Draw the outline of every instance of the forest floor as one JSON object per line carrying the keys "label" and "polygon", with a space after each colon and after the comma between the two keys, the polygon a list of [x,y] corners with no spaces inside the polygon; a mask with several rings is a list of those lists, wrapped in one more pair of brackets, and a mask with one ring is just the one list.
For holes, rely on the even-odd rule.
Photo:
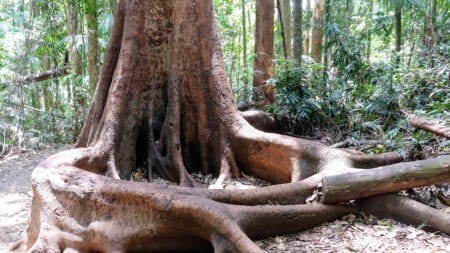
{"label": "forest floor", "polygon": [[[275,237],[257,241],[258,245],[269,252],[450,252],[450,236],[438,233],[426,232],[418,228],[405,225],[389,219],[380,219],[376,217],[360,215],[349,215],[333,222],[323,224],[307,231],[289,235]],[[5,252],[11,244],[25,236],[32,198],[31,185],[31,174],[34,167],[45,158],[69,147],[57,148],[50,148],[39,151],[17,151],[0,160],[0,252]],[[251,177],[245,176],[240,179],[227,181],[224,188],[251,188],[265,186],[267,183]],[[204,183],[214,183],[213,179],[209,176],[194,175],[195,179]],[[420,192],[432,192],[434,189],[425,189]],[[450,213],[450,208],[441,206],[445,211]],[[446,192],[450,191],[448,185],[444,185]],[[157,180],[161,183],[168,183],[162,180]],[[139,174],[134,175],[138,181]]]}

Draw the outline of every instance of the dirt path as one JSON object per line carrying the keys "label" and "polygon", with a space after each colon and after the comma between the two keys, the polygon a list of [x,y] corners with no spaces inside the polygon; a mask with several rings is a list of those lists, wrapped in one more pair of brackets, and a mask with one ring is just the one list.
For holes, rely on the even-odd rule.
{"label": "dirt path", "polygon": [[[437,233],[431,233],[412,227],[404,225],[388,219],[379,219],[375,217],[369,217],[350,215],[339,220],[319,226],[304,232],[257,241],[259,246],[271,253],[284,252],[450,252],[450,236]],[[0,161],[0,252],[5,252],[10,244],[25,236],[32,195],[30,182],[32,169],[43,159],[59,151],[54,149],[49,149],[44,151],[32,152],[23,152],[12,155]],[[263,186],[265,183],[249,177],[227,183],[227,188],[250,188]],[[212,183],[208,177],[198,177],[202,181]]]}
{"label": "dirt path", "polygon": [[47,149],[49,150],[35,152],[33,151],[15,152],[4,159],[0,160],[0,252],[5,252],[9,244],[21,239],[26,234],[27,222],[29,215],[32,195],[31,188],[31,174],[34,167],[46,157],[59,151],[55,149]]}

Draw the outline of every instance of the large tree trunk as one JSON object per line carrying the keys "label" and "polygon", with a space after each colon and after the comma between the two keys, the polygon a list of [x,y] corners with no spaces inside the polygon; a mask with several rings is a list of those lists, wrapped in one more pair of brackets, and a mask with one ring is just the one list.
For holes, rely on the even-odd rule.
{"label": "large tree trunk", "polygon": [[274,63],[273,65],[274,52],[274,0],[256,0],[256,14],[255,37],[255,55],[254,62],[253,85],[261,99],[267,103],[272,103],[275,101],[274,86],[267,82],[270,79],[274,77]]}
{"label": "large tree trunk", "polygon": [[[163,251],[181,251],[262,252],[250,239],[299,231],[356,210],[358,206],[336,205],[303,205],[325,176],[352,171],[356,168],[371,168],[401,161],[399,154],[367,155],[331,148],[311,141],[259,131],[247,123],[238,111],[233,99],[231,89],[226,79],[214,18],[212,1],[196,0],[191,1],[167,0],[152,1],[131,0],[118,3],[115,23],[90,111],[77,144],[78,148],[57,154],[45,160],[33,172],[33,201],[28,233],[27,248],[33,252],[67,252],[80,251],[121,252],[150,250]],[[126,181],[137,166],[148,168],[149,180],[154,170],[162,176],[183,186],[195,185],[188,172],[198,170],[218,176],[218,182],[230,176],[239,176],[241,170],[275,183],[287,183],[253,190],[210,190],[203,188],[172,187]]]}

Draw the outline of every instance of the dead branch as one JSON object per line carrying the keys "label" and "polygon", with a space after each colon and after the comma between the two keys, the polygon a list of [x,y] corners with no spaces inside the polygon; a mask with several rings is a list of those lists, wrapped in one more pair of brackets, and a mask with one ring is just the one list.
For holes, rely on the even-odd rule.
{"label": "dead branch", "polygon": [[10,80],[0,83],[0,87],[5,87],[8,85],[17,83],[20,84],[26,84],[40,82],[52,79],[61,77],[66,75],[69,74],[70,67],[68,66],[64,66],[64,67],[52,70],[47,71],[40,73],[27,76],[20,76],[13,80]]}

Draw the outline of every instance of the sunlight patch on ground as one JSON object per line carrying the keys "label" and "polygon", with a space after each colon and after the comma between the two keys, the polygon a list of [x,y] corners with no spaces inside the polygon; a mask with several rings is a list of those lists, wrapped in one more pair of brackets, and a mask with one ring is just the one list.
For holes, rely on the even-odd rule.
{"label": "sunlight patch on ground", "polygon": [[31,191],[28,193],[0,193],[0,231],[4,231],[0,235],[0,252],[5,252],[9,245],[14,242],[20,239],[26,232],[27,222],[30,210]]}

